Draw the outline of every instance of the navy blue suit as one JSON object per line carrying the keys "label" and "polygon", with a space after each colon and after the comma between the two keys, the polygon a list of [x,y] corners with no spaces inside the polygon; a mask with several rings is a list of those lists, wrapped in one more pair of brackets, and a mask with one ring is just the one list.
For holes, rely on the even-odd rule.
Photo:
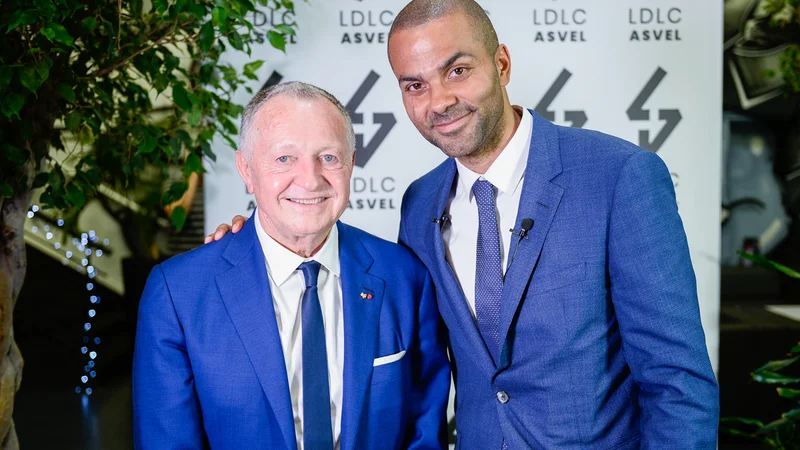
{"label": "navy blue suit", "polygon": [[[503,286],[499,325],[500,358],[495,364],[474,321],[458,281],[445,258],[441,229],[431,221],[443,215],[457,171],[451,158],[409,186],[403,201],[399,240],[415,252],[433,276],[440,312],[448,328],[455,375],[457,448],[500,450],[504,438],[510,449],[651,449],[715,449],[718,419],[718,386],[710,364],[700,319],[695,280],[684,230],[678,214],[671,177],[662,159],[629,143],[597,132],[556,126],[531,111],[534,117],[531,144],[515,228],[519,229],[524,217],[535,221],[528,237],[521,240]],[[518,243],[514,237],[509,255]]]}
{"label": "navy blue suit", "polygon": [[[242,231],[169,260],[155,267],[149,278],[140,305],[133,372],[134,432],[136,448],[148,449],[297,449],[288,381],[264,257],[252,220],[248,220]],[[344,365],[341,449],[443,448],[445,440],[445,415],[449,391],[450,373],[445,352],[443,329],[438,313],[431,278],[421,263],[408,250],[338,222],[344,323]],[[395,362],[373,367],[374,358],[401,353],[407,353]]]}

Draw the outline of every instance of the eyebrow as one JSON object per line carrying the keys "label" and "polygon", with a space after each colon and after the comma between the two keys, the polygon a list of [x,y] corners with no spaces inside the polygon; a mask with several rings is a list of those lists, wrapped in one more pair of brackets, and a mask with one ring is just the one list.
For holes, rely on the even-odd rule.
{"label": "eyebrow", "polygon": [[[463,51],[459,51],[454,54],[449,58],[438,66],[437,70],[441,72],[445,70],[454,63],[462,57],[473,58],[475,57],[469,53]],[[418,75],[413,76],[402,76],[398,78],[399,83],[406,82],[415,82],[422,81],[422,77]]]}

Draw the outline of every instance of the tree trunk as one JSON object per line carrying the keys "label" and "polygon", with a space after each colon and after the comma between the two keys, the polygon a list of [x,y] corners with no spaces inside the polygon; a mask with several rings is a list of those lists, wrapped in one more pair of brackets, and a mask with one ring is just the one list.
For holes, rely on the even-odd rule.
{"label": "tree trunk", "polygon": [[[23,360],[14,339],[13,324],[13,310],[24,280],[26,269],[26,252],[24,238],[24,225],[31,197],[31,182],[27,181],[25,188],[15,192],[14,198],[0,199],[0,445],[3,450],[19,448],[13,420],[14,396],[20,386],[22,375]],[[32,180],[34,173],[34,165],[31,161],[23,167],[28,180]]]}

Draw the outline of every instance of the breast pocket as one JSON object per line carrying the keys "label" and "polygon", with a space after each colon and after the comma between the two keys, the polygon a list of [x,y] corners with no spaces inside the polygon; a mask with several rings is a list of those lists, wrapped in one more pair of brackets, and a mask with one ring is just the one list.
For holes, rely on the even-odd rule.
{"label": "breast pocket", "polygon": [[565,287],[584,281],[586,278],[586,262],[572,265],[553,268],[548,268],[538,269],[535,271],[528,291],[529,295],[533,295]]}
{"label": "breast pocket", "polygon": [[409,357],[404,349],[403,351],[389,355],[379,357],[374,359],[373,367],[372,384],[374,385],[397,379],[403,376],[406,372],[410,364]]}

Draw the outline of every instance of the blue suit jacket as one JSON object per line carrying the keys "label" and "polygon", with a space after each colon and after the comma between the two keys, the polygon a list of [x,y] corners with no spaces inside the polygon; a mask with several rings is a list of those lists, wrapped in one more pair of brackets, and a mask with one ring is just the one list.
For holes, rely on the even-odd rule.
{"label": "blue suit jacket", "polygon": [[[597,132],[555,126],[531,111],[534,116],[532,139],[515,229],[519,229],[523,218],[535,219],[530,235],[519,243],[517,253],[506,275],[501,304],[499,328],[501,355],[496,363],[490,355],[469,310],[463,292],[446,259],[440,227],[431,221],[443,215],[457,169],[451,158],[412,184],[404,196],[399,240],[418,255],[433,275],[440,311],[448,329],[456,387],[456,422],[458,449],[500,449],[503,437],[511,449],[544,448],[626,449],[633,448],[676,449],[715,449],[718,419],[718,388],[709,360],[700,319],[694,274],[682,224],[677,210],[671,178],[662,159],[629,143]],[[510,400],[501,404],[499,391],[506,391]]]}
{"label": "blue suit jacket", "polygon": [[[147,449],[296,449],[290,392],[263,253],[252,220],[248,220],[242,231],[169,260],[153,268],[140,303],[133,373],[134,431],[136,447]],[[344,323],[344,365],[341,449],[391,448],[442,448],[445,441],[445,417],[451,377],[444,346],[444,329],[438,314],[431,279],[424,267],[408,250],[338,222]],[[374,358],[403,352],[407,352],[400,360],[373,368]],[[371,299],[362,298],[361,292],[373,294]]]}

